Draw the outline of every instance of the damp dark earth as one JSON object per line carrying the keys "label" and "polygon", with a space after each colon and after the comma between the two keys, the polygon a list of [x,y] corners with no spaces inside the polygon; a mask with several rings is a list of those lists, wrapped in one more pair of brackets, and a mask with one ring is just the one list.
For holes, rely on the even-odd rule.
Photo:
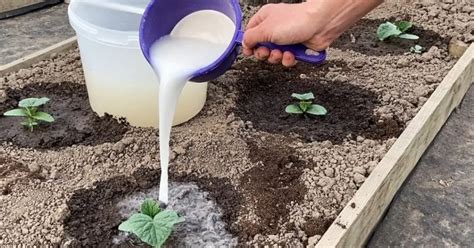
{"label": "damp dark earth", "polygon": [[[449,54],[449,43],[454,38],[470,43],[464,28],[452,20],[465,18],[466,12],[456,3],[448,4],[449,8],[428,4],[412,4],[402,7],[383,5],[344,34],[328,51],[328,60],[321,66],[311,66],[300,63],[295,68],[284,68],[249,59],[240,58],[225,75],[209,83],[208,98],[203,111],[191,121],[173,128],[171,139],[170,179],[171,185],[169,208],[184,216],[188,220],[177,226],[166,247],[249,246],[277,245],[292,247],[313,247],[370,174],[455,63],[457,59]],[[0,112],[15,108],[20,100],[29,97],[48,97],[52,100],[43,109],[57,118],[52,125],[42,124],[33,132],[23,129],[18,118],[0,116],[0,246],[7,244],[72,247],[148,247],[139,240],[118,230],[120,223],[138,210],[139,202],[146,198],[156,198],[160,172],[158,133],[156,129],[132,127],[120,116],[97,116],[90,107],[78,49],[72,49],[0,78]],[[375,34],[378,25],[384,21],[411,20],[415,26],[412,33],[420,37],[420,41],[401,41],[379,42]],[[315,95],[314,103],[324,106],[329,112],[326,116],[296,116],[285,113],[285,107],[294,102],[290,94],[311,92]],[[417,44],[427,48],[423,54],[410,53],[410,47]]]}

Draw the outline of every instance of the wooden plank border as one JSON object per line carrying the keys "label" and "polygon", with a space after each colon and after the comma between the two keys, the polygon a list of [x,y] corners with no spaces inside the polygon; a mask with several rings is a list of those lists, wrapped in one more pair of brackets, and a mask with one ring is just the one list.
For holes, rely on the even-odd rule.
{"label": "wooden plank border", "polygon": [[432,95],[417,114],[361,187],[325,233],[316,247],[320,248],[333,247],[363,247],[398,190],[413,169],[424,152],[435,137],[454,109],[458,106],[474,80],[474,43],[469,48],[450,71]]}
{"label": "wooden plank border", "polygon": [[0,66],[0,76],[3,76],[7,74],[21,69],[26,68],[42,60],[49,58],[51,54],[55,53],[59,53],[67,50],[73,48],[77,47],[77,38],[73,37],[68,39],[51,46],[19,59],[7,64]]}
{"label": "wooden plank border", "polygon": [[[417,162],[446,121],[453,110],[458,106],[474,80],[474,43],[469,48],[450,71],[438,87],[377,166],[354,196],[347,206],[343,210],[322,237],[316,246],[317,248],[338,247],[362,247],[366,242],[400,187],[415,166]],[[53,53],[62,52],[77,46],[76,36],[62,42],[0,67],[0,76],[28,67],[40,61],[48,58]]]}
{"label": "wooden plank border", "polygon": [[[3,19],[8,18],[19,15],[24,14],[31,11],[45,7],[49,5],[59,4],[62,0],[7,0],[7,2],[0,3],[0,20]],[[0,0],[1,2],[6,0]]]}

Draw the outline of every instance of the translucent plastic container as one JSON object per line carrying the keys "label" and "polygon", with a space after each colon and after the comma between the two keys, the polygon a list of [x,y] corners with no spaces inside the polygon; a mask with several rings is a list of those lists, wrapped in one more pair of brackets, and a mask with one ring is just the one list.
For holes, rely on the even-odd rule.
{"label": "translucent plastic container", "polygon": [[[138,31],[142,14],[149,0],[72,0],[68,9],[70,24],[76,31],[90,103],[93,110],[100,115],[108,113],[117,117],[125,117],[131,125],[143,127],[158,127],[158,79],[144,57],[139,46]],[[200,112],[205,103],[207,92],[207,83],[195,83],[189,82],[185,87],[180,97],[174,120],[174,125],[180,124],[189,120]]]}

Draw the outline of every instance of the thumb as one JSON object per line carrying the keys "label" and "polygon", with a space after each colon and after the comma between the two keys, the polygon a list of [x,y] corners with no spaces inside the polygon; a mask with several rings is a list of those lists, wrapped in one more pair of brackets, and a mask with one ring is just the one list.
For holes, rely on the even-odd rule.
{"label": "thumb", "polygon": [[245,31],[243,40],[243,44],[244,48],[250,49],[254,48],[257,44],[257,43],[264,42],[270,42],[271,40],[268,29],[262,23],[258,25]]}

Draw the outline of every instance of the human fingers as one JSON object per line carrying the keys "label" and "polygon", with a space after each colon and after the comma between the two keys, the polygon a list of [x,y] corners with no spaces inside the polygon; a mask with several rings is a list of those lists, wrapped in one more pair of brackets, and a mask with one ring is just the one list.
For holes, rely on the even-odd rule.
{"label": "human fingers", "polygon": [[294,55],[290,52],[287,51],[283,53],[283,55],[282,64],[287,67],[291,67],[295,65],[296,65],[296,60]]}
{"label": "human fingers", "polygon": [[263,23],[262,23],[257,26],[247,30],[244,34],[243,43],[243,47],[247,49],[253,49],[258,43],[265,42],[269,42],[270,40],[271,27],[266,27],[268,26]]}
{"label": "human fingers", "polygon": [[275,49],[277,50],[272,50],[268,59],[268,62],[272,64],[278,64],[282,62],[283,57],[283,53],[279,50]]}
{"label": "human fingers", "polygon": [[270,55],[270,50],[268,48],[264,47],[258,47],[258,48],[254,50],[254,55],[257,59],[262,61],[267,59]]}

